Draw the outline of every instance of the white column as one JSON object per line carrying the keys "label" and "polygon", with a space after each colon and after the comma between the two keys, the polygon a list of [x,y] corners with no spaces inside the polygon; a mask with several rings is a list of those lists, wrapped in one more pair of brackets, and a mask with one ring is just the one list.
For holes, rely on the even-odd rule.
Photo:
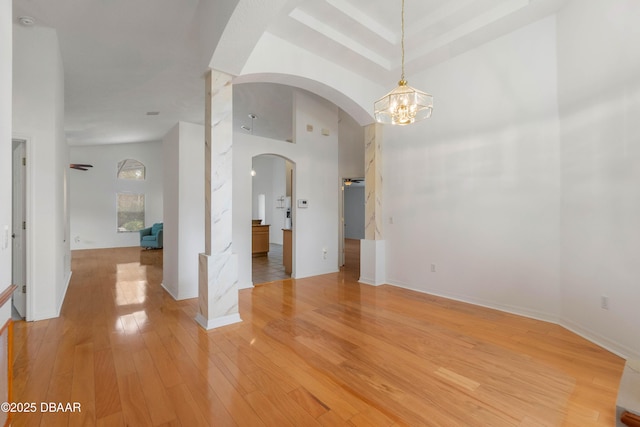
{"label": "white column", "polygon": [[382,204],[382,187],[383,183],[382,178],[382,125],[375,123],[365,127],[365,234],[365,240],[383,240]]}
{"label": "white column", "polygon": [[385,242],[383,238],[383,204],[382,193],[383,189],[382,166],[382,125],[375,123],[365,127],[365,239],[361,240],[361,271],[360,282],[372,285],[384,284],[386,280],[386,271]]}
{"label": "white column", "polygon": [[232,83],[232,76],[212,69],[206,76],[205,126],[205,253],[199,255],[199,311],[195,319],[204,329],[211,329],[241,321],[238,310],[238,268],[237,255],[232,252]]}

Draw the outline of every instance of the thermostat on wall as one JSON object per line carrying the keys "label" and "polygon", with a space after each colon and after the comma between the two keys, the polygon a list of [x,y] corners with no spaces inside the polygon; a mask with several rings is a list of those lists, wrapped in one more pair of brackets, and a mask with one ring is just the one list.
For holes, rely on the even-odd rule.
{"label": "thermostat on wall", "polygon": [[298,199],[297,204],[298,204],[298,208],[307,208],[308,206],[308,200],[304,199]]}

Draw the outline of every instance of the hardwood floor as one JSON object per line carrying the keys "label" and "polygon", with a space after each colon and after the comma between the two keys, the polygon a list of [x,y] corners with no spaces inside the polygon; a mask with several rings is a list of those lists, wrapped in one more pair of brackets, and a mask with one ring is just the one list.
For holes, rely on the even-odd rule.
{"label": "hardwood floor", "polygon": [[[283,261],[283,249],[282,245],[270,244],[270,249],[268,256],[252,257],[252,280],[255,285],[259,285],[273,281],[280,280],[289,279],[291,276],[285,272]],[[358,280],[359,274],[360,252],[360,241],[355,239],[345,239],[345,267],[352,273],[354,280]]]}
{"label": "hardwood floor", "polygon": [[197,300],[175,301],[160,287],[162,252],[127,249],[74,251],[72,263],[73,275],[60,318],[32,323],[15,323],[14,401],[20,402],[59,402],[80,402],[82,412],[64,413],[40,412],[14,414],[14,426],[200,426],[614,426],[615,398],[624,360],[555,325],[388,286],[373,287],[356,284],[354,269],[307,279],[278,281],[240,292],[240,313],[244,322],[206,332],[195,323]]}
{"label": "hardwood floor", "polygon": [[342,269],[342,271],[346,274],[348,278],[354,281],[358,281],[360,274],[360,240],[354,239],[344,239],[344,255],[345,253],[344,261],[345,263]]}

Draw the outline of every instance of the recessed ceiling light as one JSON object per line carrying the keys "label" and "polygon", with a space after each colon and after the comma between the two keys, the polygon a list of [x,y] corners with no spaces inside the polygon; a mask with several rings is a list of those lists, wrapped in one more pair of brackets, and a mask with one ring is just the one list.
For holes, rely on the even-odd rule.
{"label": "recessed ceiling light", "polygon": [[241,125],[241,128],[246,131],[250,132],[251,131],[251,127],[250,129],[249,127],[245,125]]}
{"label": "recessed ceiling light", "polygon": [[252,119],[253,121],[253,119],[257,119],[257,117],[254,113],[250,113],[249,115],[248,113],[248,117]]}
{"label": "recessed ceiling light", "polygon": [[160,114],[160,112],[156,111],[150,111],[146,113],[146,115],[151,116],[156,116]]}
{"label": "recessed ceiling light", "polygon": [[22,16],[18,18],[19,23],[24,26],[31,26],[35,24],[35,19],[29,16]]}

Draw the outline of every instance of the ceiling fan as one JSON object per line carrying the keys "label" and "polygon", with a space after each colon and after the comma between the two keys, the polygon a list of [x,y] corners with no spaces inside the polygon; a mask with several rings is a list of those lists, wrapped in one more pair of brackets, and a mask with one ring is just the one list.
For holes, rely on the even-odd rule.
{"label": "ceiling fan", "polygon": [[344,185],[349,186],[355,183],[360,183],[364,181],[364,179],[354,178],[347,178],[345,179],[344,180]]}
{"label": "ceiling fan", "polygon": [[90,164],[70,164],[70,168],[73,169],[85,171],[89,169],[87,168],[91,168],[94,166]]}

